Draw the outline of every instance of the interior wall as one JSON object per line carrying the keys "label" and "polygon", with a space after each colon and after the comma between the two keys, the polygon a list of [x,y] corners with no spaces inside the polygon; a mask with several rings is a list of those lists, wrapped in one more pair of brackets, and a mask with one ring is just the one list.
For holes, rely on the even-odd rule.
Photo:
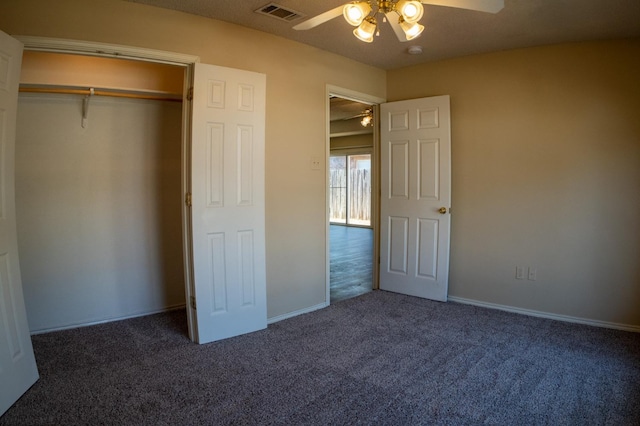
{"label": "interior wall", "polygon": [[[451,96],[452,130],[452,214],[450,296],[567,316],[640,327],[640,100],[640,39],[559,45],[502,52],[443,61],[388,72],[387,92],[389,101],[447,94]],[[516,266],[536,268],[536,281],[515,279]]]}
{"label": "interior wall", "polygon": [[31,331],[35,332],[154,312],[185,304],[181,217],[181,103],[96,97],[91,100],[87,128],[81,128],[81,111],[82,97],[69,95],[23,95],[19,97],[16,145],[16,201],[19,248],[25,301]]}
{"label": "interior wall", "polygon": [[361,148],[373,148],[373,133],[367,134],[355,135],[339,137],[330,137],[330,150],[340,149]]}
{"label": "interior wall", "polygon": [[326,163],[317,171],[310,167],[311,158],[325,158],[328,148],[326,144],[326,87],[332,85],[382,98],[386,96],[386,72],[315,48],[236,25],[173,11],[116,0],[61,0],[54,2],[42,0],[3,0],[0,4],[0,28],[8,34],[42,36],[102,42],[162,50],[200,56],[201,62],[267,74],[266,137],[266,251],[268,318],[276,318],[318,307],[328,302],[326,298],[326,196],[327,186]]}
{"label": "interior wall", "polygon": [[157,63],[69,54],[52,53],[36,51],[25,51],[23,56],[20,83],[24,85],[35,84],[47,84],[65,86],[93,87],[124,90],[149,91],[156,93],[175,94],[181,95],[183,91],[184,68],[178,66],[162,65]]}
{"label": "interior wall", "polygon": [[349,120],[332,120],[330,123],[330,137],[345,137],[351,135],[368,133],[368,134],[372,135],[373,131],[372,127],[363,128],[361,124],[361,119],[353,119]]}

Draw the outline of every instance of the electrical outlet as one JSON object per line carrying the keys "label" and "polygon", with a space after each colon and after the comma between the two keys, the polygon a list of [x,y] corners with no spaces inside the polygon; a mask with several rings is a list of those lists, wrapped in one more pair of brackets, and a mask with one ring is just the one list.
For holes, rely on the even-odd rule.
{"label": "electrical outlet", "polygon": [[535,281],[537,278],[537,270],[534,268],[529,267],[528,270],[528,280]]}
{"label": "electrical outlet", "polygon": [[515,278],[521,280],[522,280],[525,278],[524,271],[524,267],[520,266],[516,266],[516,274]]}

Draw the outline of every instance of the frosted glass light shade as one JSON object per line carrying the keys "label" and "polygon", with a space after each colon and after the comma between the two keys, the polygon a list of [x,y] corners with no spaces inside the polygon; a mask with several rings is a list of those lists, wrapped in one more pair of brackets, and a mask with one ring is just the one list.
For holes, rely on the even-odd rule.
{"label": "frosted glass light shade", "polygon": [[424,26],[420,24],[416,23],[409,23],[405,21],[401,18],[399,23],[401,27],[405,34],[407,40],[411,40],[419,36],[424,30]]}
{"label": "frosted glass light shade", "polygon": [[371,11],[371,6],[366,2],[353,2],[345,5],[343,9],[343,15],[345,19],[350,25],[354,26],[358,26],[362,23],[365,18]]}
{"label": "frosted glass light shade", "polygon": [[367,17],[361,24],[358,28],[356,28],[353,32],[356,37],[362,41],[369,43],[373,42],[373,37],[375,33],[377,24],[375,18],[371,17]]}
{"label": "frosted glass light shade", "polygon": [[414,23],[419,21],[422,17],[424,12],[424,8],[421,2],[417,1],[409,0],[401,0],[397,3],[396,8],[397,12],[401,15],[404,20],[409,23]]}

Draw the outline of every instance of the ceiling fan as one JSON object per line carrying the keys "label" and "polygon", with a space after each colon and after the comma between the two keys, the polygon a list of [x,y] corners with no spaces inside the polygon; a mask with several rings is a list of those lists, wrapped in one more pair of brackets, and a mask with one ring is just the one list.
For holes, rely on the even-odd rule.
{"label": "ceiling fan", "polygon": [[349,24],[357,28],[352,32],[358,39],[369,43],[373,41],[374,35],[378,35],[377,22],[378,16],[382,15],[383,22],[388,21],[400,41],[405,42],[414,39],[420,35],[424,29],[424,25],[418,24],[424,13],[423,4],[443,6],[493,13],[499,12],[504,6],[504,0],[372,0],[361,0],[344,4],[309,19],[293,27],[296,30],[308,30],[342,15]]}

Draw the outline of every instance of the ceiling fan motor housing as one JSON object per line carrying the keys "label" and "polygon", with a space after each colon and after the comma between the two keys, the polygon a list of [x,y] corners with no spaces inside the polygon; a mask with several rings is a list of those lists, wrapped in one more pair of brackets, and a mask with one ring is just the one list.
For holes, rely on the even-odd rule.
{"label": "ceiling fan motor housing", "polygon": [[382,0],[378,0],[378,11],[384,13],[388,13],[396,10],[396,1],[388,0],[389,1]]}

